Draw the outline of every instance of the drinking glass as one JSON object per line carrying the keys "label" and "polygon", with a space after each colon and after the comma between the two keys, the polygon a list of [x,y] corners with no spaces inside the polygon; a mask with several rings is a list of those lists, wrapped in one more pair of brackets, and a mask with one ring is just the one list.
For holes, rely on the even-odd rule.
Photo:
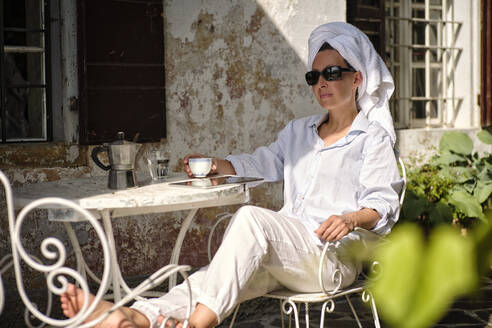
{"label": "drinking glass", "polygon": [[169,160],[166,154],[163,150],[150,150],[147,157],[147,162],[152,180],[157,180],[166,178],[168,174],[168,170]]}

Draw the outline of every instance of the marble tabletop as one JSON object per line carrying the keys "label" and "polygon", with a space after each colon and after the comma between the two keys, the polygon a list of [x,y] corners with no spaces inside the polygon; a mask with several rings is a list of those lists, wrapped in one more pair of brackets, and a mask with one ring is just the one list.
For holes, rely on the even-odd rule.
{"label": "marble tabletop", "polygon": [[[154,182],[147,176],[137,176],[138,187],[122,190],[112,190],[107,187],[107,176],[98,176],[61,180],[24,185],[14,189],[14,202],[17,209],[22,208],[32,201],[44,197],[59,197],[71,200],[98,216],[99,212],[106,210],[111,210],[111,217],[117,217],[150,213],[155,213],[242,203],[249,201],[249,192],[245,184],[235,184],[211,188],[198,188],[170,185],[171,182],[189,179],[183,174],[175,174],[162,181]],[[59,210],[55,205],[49,206],[49,218],[56,220],[60,219],[72,221],[78,221],[76,215],[69,210]]]}

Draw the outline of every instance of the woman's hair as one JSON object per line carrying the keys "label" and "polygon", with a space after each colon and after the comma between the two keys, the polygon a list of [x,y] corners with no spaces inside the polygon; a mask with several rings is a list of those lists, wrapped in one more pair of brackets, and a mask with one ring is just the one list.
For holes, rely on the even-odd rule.
{"label": "woman's hair", "polygon": [[[328,42],[324,42],[318,51],[318,53],[325,50],[333,50],[337,51],[336,49],[331,46]],[[355,71],[356,71],[354,67],[348,63],[348,61],[344,58],[343,57],[344,61],[348,67],[349,68],[354,70]]]}
{"label": "woman's hair", "polygon": [[[325,50],[335,50],[336,52],[336,49],[331,46],[328,42],[324,42],[318,51],[318,53]],[[353,71],[357,71],[346,59],[342,57],[344,60],[344,61],[348,67],[349,68],[355,70]],[[356,91],[355,98],[356,102],[357,110],[360,111],[360,108],[357,100],[358,96],[358,88]]]}

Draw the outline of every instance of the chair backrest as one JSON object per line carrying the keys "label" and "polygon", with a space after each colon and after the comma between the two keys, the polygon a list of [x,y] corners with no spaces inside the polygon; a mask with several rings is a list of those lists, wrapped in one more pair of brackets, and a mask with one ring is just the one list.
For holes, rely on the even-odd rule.
{"label": "chair backrest", "polygon": [[406,169],[405,165],[401,157],[399,156],[398,155],[398,160],[401,170],[401,174],[403,181],[403,185],[399,195],[399,200],[400,206],[397,213],[396,217],[399,218],[400,213],[402,208],[406,192],[406,186],[407,182]]}
{"label": "chair backrest", "polygon": [[400,195],[400,205],[402,205],[404,200],[406,187],[407,179],[406,172],[406,168],[404,163],[401,157],[398,157],[398,160],[401,168],[402,174],[402,178],[404,182],[404,187],[403,185],[402,191]]}

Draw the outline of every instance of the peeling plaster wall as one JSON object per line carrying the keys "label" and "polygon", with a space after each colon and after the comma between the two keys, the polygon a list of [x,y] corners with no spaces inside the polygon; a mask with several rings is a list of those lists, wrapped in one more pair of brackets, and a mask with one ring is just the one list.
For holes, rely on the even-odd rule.
{"label": "peeling plaster wall", "polygon": [[[330,20],[344,20],[345,10],[328,10],[326,1],[311,3],[290,1],[281,6],[277,1],[256,3],[251,1],[233,2],[225,1],[165,1],[166,96],[168,107],[168,139],[167,148],[171,154],[184,155],[188,150],[221,156],[233,153],[253,151],[257,147],[272,142],[277,132],[291,119],[319,112],[317,104],[304,80],[305,58],[299,57],[299,53],[307,54],[307,40],[312,27]],[[311,18],[312,8],[327,8],[325,17]],[[295,25],[302,18],[310,24]],[[343,1],[338,1],[340,9],[344,9]],[[293,48],[292,43],[302,45]],[[304,10],[310,13],[303,17]],[[296,27],[295,33],[289,34],[292,30]]]}
{"label": "peeling plaster wall", "polygon": [[[138,156],[137,166],[139,171],[146,171],[141,155],[150,148],[162,148],[168,152],[172,171],[183,171],[182,158],[191,151],[221,157],[231,153],[253,152],[256,147],[271,143],[282,128],[291,119],[322,112],[304,80],[309,32],[317,25],[333,20],[345,20],[345,0],[279,1],[270,0],[246,1],[213,0],[208,1],[184,0],[164,0],[166,108],[168,138],[158,143],[144,145]],[[69,143],[0,146],[0,167],[9,177],[14,185],[94,175],[107,175],[89,159],[92,148]],[[160,214],[114,219],[113,224],[120,262],[125,276],[145,275],[166,264],[185,213],[179,212],[171,214]],[[206,265],[206,238],[216,215],[225,211],[235,212],[238,206],[200,210],[183,247],[181,262],[195,266]],[[38,245],[42,237],[51,234],[58,235],[68,246],[66,234],[61,224],[48,222],[45,211],[35,211],[27,226],[26,245]],[[278,210],[282,205],[282,189],[280,184],[266,184],[252,189],[250,203]],[[75,229],[84,252],[92,269],[97,272],[101,267],[96,254],[100,251],[92,230],[86,223],[77,223]],[[63,101],[66,141],[72,143],[75,137],[76,121],[70,99],[76,96],[76,85],[64,80]],[[3,202],[0,208],[0,255],[10,252],[6,210]],[[62,47],[72,44],[73,22],[64,21],[62,35]],[[76,72],[71,61],[64,64],[64,79]],[[74,58],[67,55],[73,51],[65,48],[62,52],[66,61]],[[61,8],[62,12],[71,12],[74,8],[68,5]],[[32,252],[37,254],[38,246]],[[224,228],[220,226],[219,235]]]}

